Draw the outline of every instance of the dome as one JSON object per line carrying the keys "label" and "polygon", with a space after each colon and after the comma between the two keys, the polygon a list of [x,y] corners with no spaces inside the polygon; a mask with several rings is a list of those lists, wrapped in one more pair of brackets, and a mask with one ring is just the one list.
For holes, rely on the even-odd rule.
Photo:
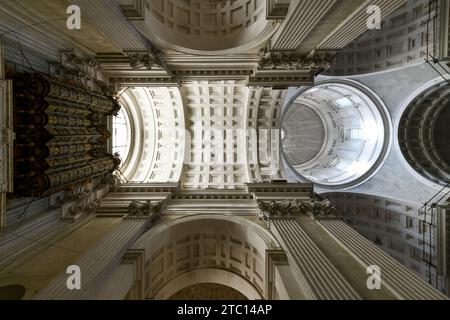
{"label": "dome", "polygon": [[400,120],[398,134],[399,146],[404,157],[410,166],[423,177],[434,183],[440,184],[446,186],[450,181],[450,157],[449,144],[450,98],[450,91],[447,82],[443,81],[418,95],[407,107]]}
{"label": "dome", "polygon": [[346,80],[333,80],[333,82],[323,82],[313,87],[300,90],[290,102],[284,112],[281,129],[282,152],[285,160],[294,173],[302,180],[307,180],[325,188],[351,188],[363,182],[372,176],[384,161],[390,146],[391,125],[389,116],[381,100],[366,88],[357,82]]}

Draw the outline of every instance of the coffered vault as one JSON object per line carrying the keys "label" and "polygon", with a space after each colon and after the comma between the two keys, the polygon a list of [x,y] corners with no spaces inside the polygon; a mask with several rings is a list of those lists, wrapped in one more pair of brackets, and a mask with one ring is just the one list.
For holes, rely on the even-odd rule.
{"label": "coffered vault", "polygon": [[[282,178],[283,174],[280,167],[279,136],[278,131],[281,111],[286,94],[286,90],[274,90],[266,88],[247,88],[244,81],[197,81],[183,82],[182,88],[170,87],[146,88],[140,87],[128,89],[121,94],[121,102],[124,114],[120,121],[113,124],[117,139],[113,143],[113,150],[118,151],[118,142],[124,150],[121,152],[122,166],[119,174],[124,182],[155,183],[181,182],[182,187],[186,189],[244,189],[245,183],[260,182]],[[118,131],[124,120],[127,128],[121,137]],[[125,139],[126,145],[122,146]]]}
{"label": "coffered vault", "polygon": [[[449,91],[442,80],[428,64],[376,74],[330,77],[323,74],[334,64],[336,76],[342,69],[336,53],[351,42],[357,58],[381,46],[376,29],[365,33],[370,5],[379,6],[382,18],[395,11],[393,18],[382,20],[383,39],[388,39],[387,55],[391,61],[397,38],[410,47],[420,38],[411,39],[410,31],[428,18],[419,14],[442,5],[442,34],[437,37],[422,34],[422,45],[431,46],[436,38],[447,52],[449,0],[414,0],[396,11],[406,0],[46,0],[34,1],[0,0],[0,129],[0,168],[3,174],[0,180],[0,299],[5,286],[23,285],[25,299],[166,299],[197,285],[226,286],[252,299],[440,299],[445,298],[411,270],[417,271],[438,290],[449,293],[448,203],[425,215],[419,202],[428,201],[448,180],[447,132]],[[29,167],[27,175],[51,182],[48,192],[28,195],[29,185],[13,178]],[[374,265],[382,268],[383,288],[379,291],[367,287],[367,268]],[[80,6],[82,29],[70,30],[66,27],[67,5]],[[66,266],[80,266],[82,290],[68,291]],[[18,118],[16,113],[32,110],[25,101],[33,102],[36,94],[42,103],[33,115]],[[60,133],[37,148],[32,145],[41,132]],[[45,130],[38,130],[28,119],[46,124]],[[363,33],[374,42],[354,42]],[[342,222],[343,217],[369,240]],[[412,16],[413,23],[396,28]],[[393,258],[376,247],[382,245]],[[41,156],[39,165],[28,165]],[[323,199],[326,194],[337,203]],[[425,32],[423,25],[414,32]]]}
{"label": "coffered vault", "polygon": [[144,88],[140,87],[124,91],[121,97],[121,103],[126,114],[130,136],[127,140],[127,147],[128,153],[122,159],[121,177],[124,181],[145,183],[178,182],[182,171],[184,148],[184,114],[182,101],[179,89],[174,87]]}

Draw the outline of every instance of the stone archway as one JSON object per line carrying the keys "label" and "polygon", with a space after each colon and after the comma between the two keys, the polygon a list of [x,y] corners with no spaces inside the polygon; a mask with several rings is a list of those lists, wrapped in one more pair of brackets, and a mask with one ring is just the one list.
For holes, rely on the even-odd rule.
{"label": "stone archway", "polygon": [[259,299],[267,297],[267,270],[266,251],[280,247],[272,235],[257,223],[241,217],[232,216],[194,215],[175,219],[154,228],[142,236],[133,246],[132,250],[143,250],[145,258],[143,272],[143,299],[167,299],[182,289],[197,284],[213,283],[230,287],[238,291],[249,299]]}
{"label": "stone archway", "polygon": [[[221,290],[221,293],[216,293],[217,299],[228,299],[233,291],[225,289],[228,288],[233,289],[236,293],[233,295],[239,295],[247,299],[252,300],[262,299],[263,298],[258,290],[246,279],[233,272],[215,268],[207,268],[190,271],[182,274],[171,281],[158,291],[154,297],[155,299],[162,300],[170,299],[185,290],[199,285],[207,286],[213,284],[217,286],[217,289]],[[207,288],[202,288],[202,291],[206,291]],[[199,296],[198,298],[204,299],[205,297]],[[219,297],[222,293],[223,297]]]}

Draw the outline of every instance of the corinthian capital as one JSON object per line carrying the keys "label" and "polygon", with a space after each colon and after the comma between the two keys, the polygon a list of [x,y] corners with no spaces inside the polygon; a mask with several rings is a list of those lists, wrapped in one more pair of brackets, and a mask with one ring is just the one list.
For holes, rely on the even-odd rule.
{"label": "corinthian capital", "polygon": [[136,201],[132,201],[129,206],[128,208],[128,212],[127,217],[141,217],[156,218],[160,213],[165,204],[165,201],[161,201],[153,202],[149,200],[148,200],[143,203]]}
{"label": "corinthian capital", "polygon": [[309,55],[299,55],[292,51],[272,51],[268,46],[259,52],[260,61],[258,66],[258,70],[298,71],[301,70],[309,69],[315,73],[321,71],[330,69],[335,59],[335,53],[326,51],[317,51]]}
{"label": "corinthian capital", "polygon": [[261,220],[268,222],[272,219],[293,219],[298,215],[308,215],[318,220],[321,219],[336,219],[336,209],[329,200],[316,199],[304,200],[295,199],[297,200],[269,201],[258,201],[260,212],[258,216]]}

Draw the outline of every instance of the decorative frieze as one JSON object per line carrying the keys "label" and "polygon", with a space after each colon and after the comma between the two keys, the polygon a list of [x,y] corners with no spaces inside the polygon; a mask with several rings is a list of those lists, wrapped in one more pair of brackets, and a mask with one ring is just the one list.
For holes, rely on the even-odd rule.
{"label": "decorative frieze", "polygon": [[296,215],[301,214],[308,214],[316,220],[329,219],[337,219],[336,213],[336,209],[329,200],[323,200],[316,198],[306,201],[297,199],[293,200],[275,201],[276,200],[269,201],[258,201],[258,203],[260,210],[259,218],[269,223],[271,219],[295,219]]}
{"label": "decorative frieze", "polygon": [[312,85],[314,82],[314,77],[322,72],[330,69],[334,61],[335,53],[331,51],[317,51],[308,55],[300,55],[292,51],[287,51],[273,50],[268,46],[260,50],[259,55],[259,63],[252,76],[249,77],[247,85],[252,86],[273,87],[277,89],[284,89],[291,86]]}
{"label": "decorative frieze", "polygon": [[313,74],[319,73],[325,70],[329,70],[334,61],[335,57],[334,52],[320,51],[316,52],[311,55],[303,56],[297,54],[293,51],[273,51],[267,47],[260,50],[259,54],[260,60],[258,67],[258,70],[278,70],[295,71],[299,70],[310,69]]}

